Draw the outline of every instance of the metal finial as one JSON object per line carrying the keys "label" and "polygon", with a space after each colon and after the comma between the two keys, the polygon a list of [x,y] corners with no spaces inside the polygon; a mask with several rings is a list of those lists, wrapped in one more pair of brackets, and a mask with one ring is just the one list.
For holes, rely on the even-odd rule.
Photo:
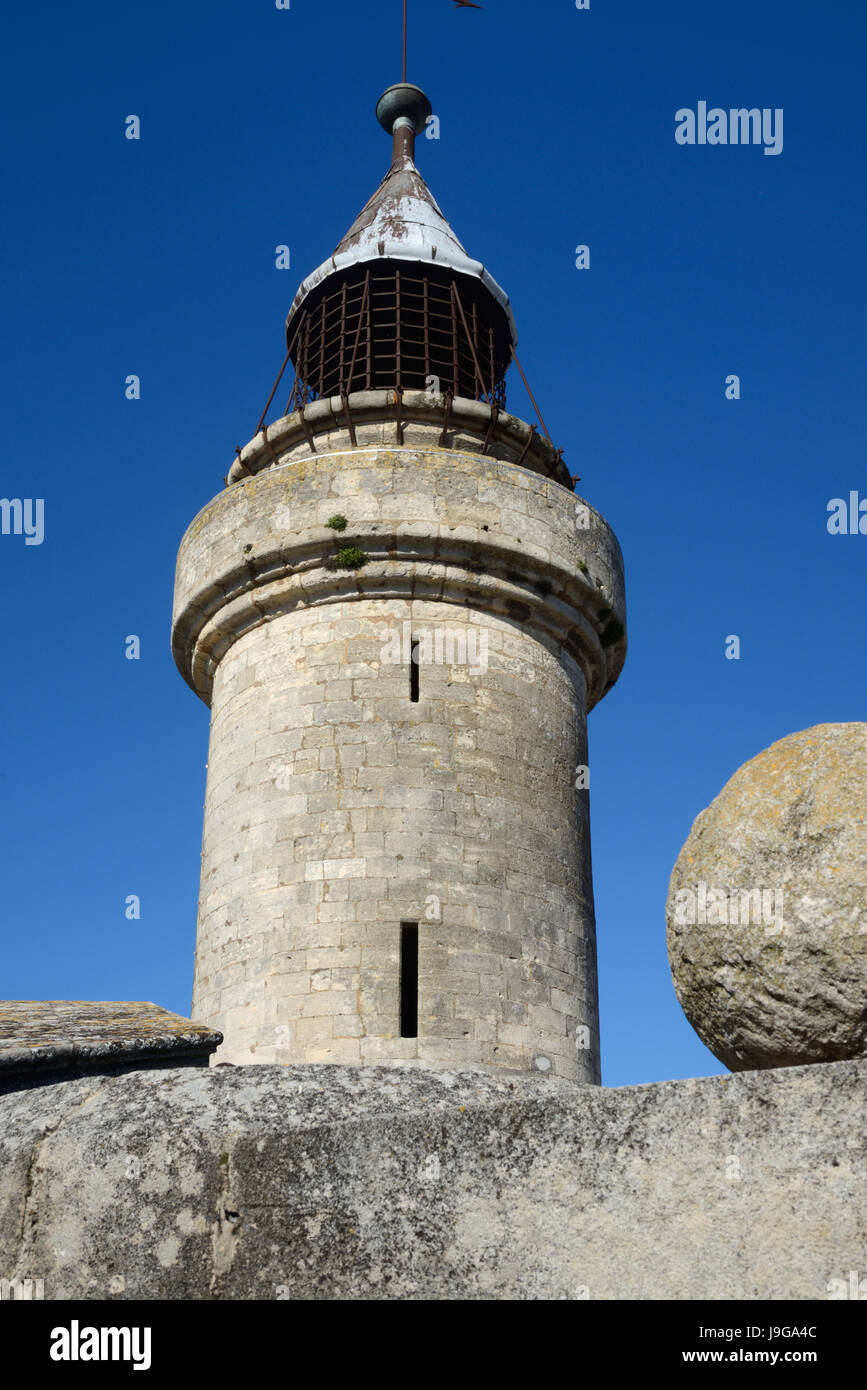
{"label": "metal finial", "polygon": [[422,90],[413,84],[401,83],[389,87],[377,102],[376,113],[378,121],[386,131],[394,137],[394,158],[404,154],[413,156],[415,135],[422,133],[433,110],[430,100]]}

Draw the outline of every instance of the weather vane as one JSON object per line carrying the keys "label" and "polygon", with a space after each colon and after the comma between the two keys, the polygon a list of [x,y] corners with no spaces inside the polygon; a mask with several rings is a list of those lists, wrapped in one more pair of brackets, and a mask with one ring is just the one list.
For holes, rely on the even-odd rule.
{"label": "weather vane", "polygon": [[[407,22],[408,0],[403,0],[403,49],[402,80],[405,84],[407,80]],[[474,3],[474,0],[453,0],[454,8],[468,8],[483,9],[481,5]]]}

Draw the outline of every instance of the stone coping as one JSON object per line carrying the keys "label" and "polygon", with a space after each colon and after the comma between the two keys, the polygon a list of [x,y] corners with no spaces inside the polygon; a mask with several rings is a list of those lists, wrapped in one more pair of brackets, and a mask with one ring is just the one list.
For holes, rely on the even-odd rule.
{"label": "stone coping", "polygon": [[0,1099],[0,1265],[6,1278],[44,1277],[46,1299],[299,1300],[823,1300],[848,1296],[852,1270],[863,1280],[867,1214],[865,1191],[867,1059],[609,1089],[526,1075],[485,1076],[469,1069],[251,1065],[85,1079]]}
{"label": "stone coping", "polygon": [[[266,426],[244,447],[227,472],[227,486],[278,465],[331,452],[372,447],[441,447],[452,451],[459,450],[515,464],[554,481],[572,492],[571,476],[557,449],[524,421],[502,409],[496,411],[485,402],[456,397],[452,401],[446,426],[446,396],[417,390],[404,390],[399,399],[395,389],[351,393],[345,403],[339,396],[323,398]],[[355,438],[347,422],[347,404]],[[445,426],[446,440],[439,444]]]}
{"label": "stone coping", "polygon": [[201,1057],[204,1062],[222,1041],[222,1034],[148,1002],[59,1000],[0,1000],[0,1085],[11,1079],[70,1070],[100,1071],[107,1065],[123,1065],[138,1059],[174,1064],[186,1057]]}

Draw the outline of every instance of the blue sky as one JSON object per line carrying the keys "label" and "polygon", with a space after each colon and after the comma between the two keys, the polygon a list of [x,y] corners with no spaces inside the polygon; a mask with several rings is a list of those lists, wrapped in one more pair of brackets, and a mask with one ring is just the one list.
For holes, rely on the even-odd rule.
{"label": "blue sky", "polygon": [[[483,11],[455,12],[448,0],[411,0],[409,78],[426,88],[441,119],[441,140],[419,142],[418,163],[459,236],[513,297],[522,359],[550,430],[586,496],[616,529],[626,561],[630,651],[620,683],[590,718],[593,844],[600,961],[604,1082],[618,1085],[723,1071],[683,1018],[666,966],[664,908],[669,874],[694,820],[739,766],[778,738],[816,723],[864,719],[863,581],[867,536],[829,536],[828,500],[867,488],[864,460],[864,8],[745,0],[718,7],[561,0],[489,0]],[[267,1],[23,6],[3,19],[3,309],[8,349],[2,373],[2,496],[46,499],[44,544],[0,535],[4,633],[0,749],[4,997],[148,999],[189,1012],[209,717],[171,663],[168,634],[176,547],[192,516],[219,490],[236,446],[249,440],[283,355],[283,319],[298,282],[332,250],[386,170],[390,148],[372,113],[378,94],[400,75],[400,0],[294,0],[285,12]],[[784,110],[784,151],[776,157],[755,146],[678,146],[674,112],[699,103]],[[510,408],[533,419],[519,382],[510,377]],[[274,247],[291,246],[292,270],[275,269]],[[141,141],[124,139],[126,115],[141,117]],[[124,659],[126,635],[141,637],[141,661]],[[141,400],[124,399],[127,375],[141,376]],[[576,244],[591,246],[590,270],[575,269]],[[125,920],[125,897],[141,897],[141,920]],[[725,660],[727,635],[741,637],[741,660]],[[725,400],[725,378],[741,377],[741,400]]]}

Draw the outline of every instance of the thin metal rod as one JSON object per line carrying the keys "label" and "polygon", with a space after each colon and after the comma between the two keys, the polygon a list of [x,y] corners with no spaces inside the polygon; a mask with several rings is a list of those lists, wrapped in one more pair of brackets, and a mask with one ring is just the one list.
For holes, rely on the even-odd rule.
{"label": "thin metal rod", "polygon": [[306,377],[306,346],[309,339],[309,318],[307,312],[303,311],[300,315],[297,328],[290,349],[290,354],[304,328],[304,339],[299,348],[299,355],[296,364],[296,374],[292,392],[289,398],[284,414],[287,415],[294,412],[302,402]]}
{"label": "thin metal rod", "polygon": [[[372,356],[373,334],[373,302],[372,295],[368,295],[368,307],[366,353],[366,390],[373,390],[373,361]],[[370,272],[368,268],[367,275],[367,283],[369,289],[370,277]]]}
{"label": "thin metal rod", "polygon": [[[262,427],[281,380],[296,344],[301,325],[299,321],[295,328],[295,332],[287,348],[287,352],[282,365],[267,402],[260,418],[253,436],[259,433]],[[288,406],[284,414],[288,414]]]}
{"label": "thin metal rod", "polygon": [[453,393],[451,389],[447,388],[445,394],[445,407],[444,412],[443,429],[439,441],[440,447],[446,447],[447,443],[447,434],[450,420],[451,410],[453,399]]}
{"label": "thin metal rod", "polygon": [[301,407],[299,413],[299,419],[303,429],[309,447],[312,453],[317,453],[314,437],[305,416],[306,402]]}
{"label": "thin metal rod", "polygon": [[287,403],[284,413],[287,416],[294,411],[298,390],[298,384],[299,378],[297,364],[296,367],[296,373],[291,394]]}
{"label": "thin metal rod", "polygon": [[499,412],[499,408],[496,403],[492,403],[490,409],[490,420],[482,451],[482,455],[487,455],[494,432],[497,424]]}
{"label": "thin metal rod", "polygon": [[398,444],[403,444],[404,440],[403,429],[402,415],[401,411],[403,395],[403,390],[402,385],[398,384],[395,391],[396,425],[396,439]]}
{"label": "thin metal rod", "polygon": [[478,386],[484,399],[489,402],[488,396],[475,349],[469,330],[460,294],[455,284],[454,291],[465,333],[472,357],[476,375]]}
{"label": "thin metal rod", "polygon": [[347,393],[351,391],[360,339],[365,308],[368,302],[370,278],[370,270],[368,269],[365,276],[364,288],[359,311],[359,316],[347,384]]}
{"label": "thin metal rod", "polygon": [[327,296],[323,296],[321,308],[319,335],[320,333],[319,370],[319,397],[325,396],[324,386],[325,372],[325,339],[326,317],[326,300]]}
{"label": "thin metal rod", "polygon": [[548,442],[553,448],[553,442],[545,424],[544,420],[529,385],[527,379],[516,354],[513,348],[512,353],[512,358],[517,366],[526,390],[538,417]]}
{"label": "thin metal rod", "polygon": [[402,79],[405,84],[407,80],[407,0],[404,0],[403,7],[403,56]]}
{"label": "thin metal rod", "polygon": [[396,380],[398,388],[402,386],[401,371],[401,286],[400,271],[396,269],[396,290],[395,294],[396,318],[396,336],[395,341],[396,363]]}
{"label": "thin metal rod", "polygon": [[429,281],[426,275],[423,281],[423,322],[424,344],[424,361],[425,383],[426,387],[431,376],[430,359],[430,323],[429,300]]}
{"label": "thin metal rod", "polygon": [[268,430],[269,426],[263,426],[263,443],[273,464],[278,464],[279,460],[268,437]]}
{"label": "thin metal rod", "polygon": [[537,431],[536,425],[531,425],[529,434],[522,452],[517,461],[518,466],[522,465],[524,460],[530,449],[534,441]]}
{"label": "thin metal rod", "polygon": [[339,392],[342,396],[345,392],[344,372],[345,362],[346,328],[347,302],[347,286],[345,280],[342,285],[341,306],[341,316],[339,346]]}
{"label": "thin metal rod", "polygon": [[258,434],[262,427],[283,375],[290,358],[290,350],[287,350],[282,366],[267,401],[254,432],[253,437]]}
{"label": "thin metal rod", "polygon": [[346,393],[342,392],[341,396],[345,418],[352,446],[357,448],[357,438],[353,418],[351,414],[348,397]]}
{"label": "thin metal rod", "polygon": [[452,390],[455,395],[460,396],[461,392],[460,385],[460,372],[457,319],[454,281],[450,282],[451,329],[453,356],[453,375]]}

